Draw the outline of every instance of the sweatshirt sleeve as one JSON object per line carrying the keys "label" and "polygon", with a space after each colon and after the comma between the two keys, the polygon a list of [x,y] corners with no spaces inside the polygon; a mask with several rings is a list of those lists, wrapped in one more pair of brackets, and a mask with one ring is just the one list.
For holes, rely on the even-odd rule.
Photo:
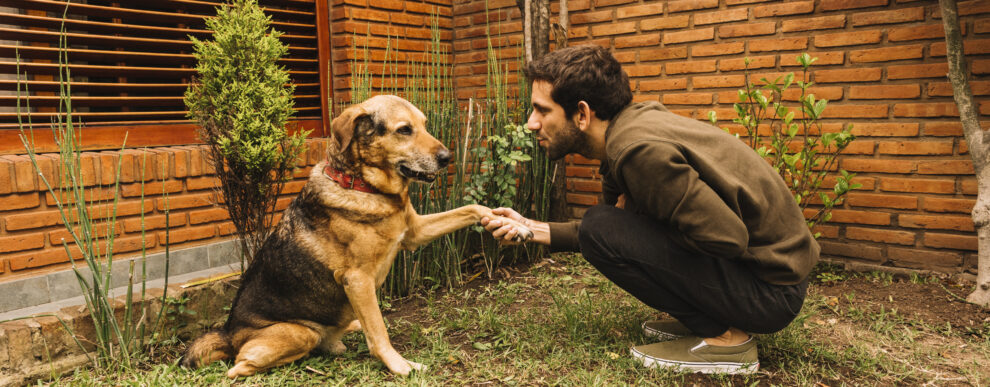
{"label": "sweatshirt sleeve", "polygon": [[701,180],[699,174],[685,157],[679,146],[665,141],[641,141],[625,147],[617,156],[614,170],[617,182],[629,190],[630,198],[640,210],[660,221],[671,225],[681,232],[688,247],[710,255],[726,258],[738,257],[746,251],[749,240],[748,230],[740,218],[707,183]]}
{"label": "sweatshirt sleeve", "polygon": [[580,251],[578,240],[578,236],[580,221],[574,221],[572,222],[564,222],[558,223],[552,222],[548,223],[550,231],[550,248],[551,252],[576,252]]}

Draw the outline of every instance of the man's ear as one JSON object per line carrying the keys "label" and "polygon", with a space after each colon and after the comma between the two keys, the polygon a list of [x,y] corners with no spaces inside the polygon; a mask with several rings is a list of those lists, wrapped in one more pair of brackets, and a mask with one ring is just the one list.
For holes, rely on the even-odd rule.
{"label": "man's ear", "polygon": [[331,131],[332,137],[336,142],[338,151],[343,152],[349,145],[354,135],[357,123],[359,118],[368,116],[360,106],[352,106],[342,112],[339,116],[334,118],[331,124]]}
{"label": "man's ear", "polygon": [[579,101],[577,110],[574,115],[574,124],[582,131],[587,130],[590,126],[591,122],[594,112],[590,107],[586,101]]}

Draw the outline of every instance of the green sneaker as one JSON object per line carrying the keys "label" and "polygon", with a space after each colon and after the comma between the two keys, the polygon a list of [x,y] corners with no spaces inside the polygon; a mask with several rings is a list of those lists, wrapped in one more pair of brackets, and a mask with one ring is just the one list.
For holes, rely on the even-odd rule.
{"label": "green sneaker", "polygon": [[656,339],[659,341],[666,341],[678,339],[682,337],[692,335],[691,331],[676,319],[669,319],[665,320],[653,320],[642,322],[642,327],[644,335],[649,338]]}
{"label": "green sneaker", "polygon": [[679,339],[647,345],[638,346],[631,348],[631,354],[649,368],[658,366],[675,368],[684,371],[709,374],[714,373],[737,374],[751,374],[756,372],[759,367],[756,342],[753,337],[741,344],[733,346],[715,346],[709,345],[700,337],[688,336]]}

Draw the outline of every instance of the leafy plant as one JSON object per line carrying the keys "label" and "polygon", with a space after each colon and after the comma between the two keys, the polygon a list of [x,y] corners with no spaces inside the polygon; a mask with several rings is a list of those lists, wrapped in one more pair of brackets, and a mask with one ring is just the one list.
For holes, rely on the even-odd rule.
{"label": "leafy plant", "polygon": [[[838,132],[823,132],[820,119],[829,101],[817,98],[807,90],[814,84],[808,80],[808,69],[817,59],[805,53],[795,59],[802,67],[802,79],[795,82],[795,76],[792,72],[770,81],[765,78],[759,80],[764,84],[761,88],[749,81],[749,58],[745,58],[746,70],[746,88],[738,90],[739,101],[733,105],[737,116],[731,121],[745,128],[748,144],[761,156],[768,160],[789,187],[803,212],[817,197],[821,208],[806,220],[809,228],[831,220],[831,209],[842,204],[846,193],[862,185],[851,181],[855,175],[840,169],[830,193],[820,190],[827,174],[835,168],[840,154],[855,138],[850,124]],[[795,83],[800,90],[797,111],[783,104],[784,96],[789,87]],[[718,121],[715,111],[709,111],[709,119],[716,127]],[[769,128],[769,139],[759,132],[764,124]],[[821,234],[815,233],[816,238]]]}
{"label": "leafy plant", "polygon": [[310,131],[299,131],[292,135],[287,134],[286,123],[292,114],[294,85],[290,84],[288,72],[276,62],[289,51],[279,40],[281,33],[269,28],[270,20],[254,0],[234,0],[232,4],[225,4],[217,10],[217,17],[206,19],[207,28],[214,31],[213,41],[203,41],[191,36],[197,61],[198,76],[184,94],[189,116],[201,126],[199,133],[210,149],[209,158],[219,178],[225,206],[240,237],[243,253],[249,261],[259,249],[272,228],[275,204],[285,182],[290,179],[299,155],[305,150],[305,139]]}
{"label": "leafy plant", "polygon": [[507,124],[502,134],[493,134],[486,136],[487,144],[482,144],[471,150],[475,158],[481,160],[481,171],[471,175],[470,182],[466,188],[466,194],[465,199],[471,202],[484,204],[494,207],[514,207],[517,196],[517,181],[522,172],[519,167],[521,163],[532,161],[532,154],[536,150],[531,136],[523,125]]}

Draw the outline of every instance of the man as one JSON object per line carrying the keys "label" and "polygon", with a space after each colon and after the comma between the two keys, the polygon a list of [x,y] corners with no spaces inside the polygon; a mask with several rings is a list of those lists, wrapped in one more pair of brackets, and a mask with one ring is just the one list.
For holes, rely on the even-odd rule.
{"label": "man", "polygon": [[[577,223],[546,223],[523,218],[512,209],[496,209],[496,213],[522,222],[536,233],[531,241],[549,245],[554,251],[578,251],[609,279],[649,306],[672,315],[676,320],[643,322],[644,334],[661,342],[633,347],[630,352],[646,366],[674,367],[694,372],[751,373],[758,369],[757,348],[751,333],[771,333],[783,329],[794,319],[804,302],[808,274],[819,258],[819,249],[791,193],[777,173],[749,147],[724,131],[693,119],[673,114],[658,102],[632,103],[628,77],[608,50],[592,45],[561,49],[529,64],[524,71],[532,83],[533,112],[526,124],[554,160],[572,152],[601,161],[604,204],[591,207]],[[496,220],[482,219],[482,224],[496,237],[508,243],[517,230]]]}

